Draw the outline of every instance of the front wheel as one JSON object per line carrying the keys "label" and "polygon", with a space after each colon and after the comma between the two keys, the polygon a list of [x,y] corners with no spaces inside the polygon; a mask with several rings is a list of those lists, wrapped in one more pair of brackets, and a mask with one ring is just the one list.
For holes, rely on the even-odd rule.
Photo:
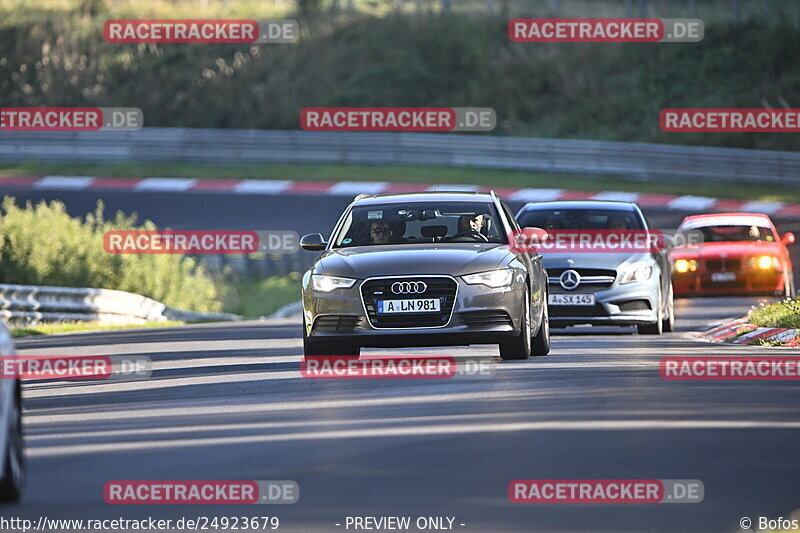
{"label": "front wheel", "polygon": [[663,312],[663,307],[664,307],[660,290],[659,291],[659,296],[656,302],[657,315],[655,323],[637,325],[637,330],[640,335],[661,335],[663,332],[664,319]]}
{"label": "front wheel", "polygon": [[0,481],[0,502],[17,502],[21,496],[25,478],[25,469],[22,433],[21,412],[19,400],[15,397],[9,415],[8,439],[4,461],[3,477]]}
{"label": "front wheel", "polygon": [[523,360],[529,358],[531,351],[530,307],[530,299],[527,289],[524,296],[525,302],[519,335],[511,340],[501,342],[499,346],[500,350],[500,355],[503,360]]}
{"label": "front wheel", "polygon": [[531,352],[533,356],[544,356],[549,354],[551,345],[550,338],[549,312],[546,298],[542,305],[544,306],[542,320],[536,335],[533,339],[532,343]]}
{"label": "front wheel", "polygon": [[674,328],[674,297],[672,284],[670,282],[669,289],[669,295],[666,304],[666,315],[663,319],[662,330],[668,333],[673,332]]}

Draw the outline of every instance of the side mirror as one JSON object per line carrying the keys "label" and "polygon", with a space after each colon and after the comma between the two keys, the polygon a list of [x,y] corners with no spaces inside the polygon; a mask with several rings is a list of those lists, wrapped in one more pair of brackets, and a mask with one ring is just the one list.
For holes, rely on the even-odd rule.
{"label": "side mirror", "polygon": [[537,246],[546,241],[548,237],[548,232],[542,228],[534,227],[525,227],[518,231],[514,231],[511,236],[512,244],[516,253],[537,253]]}
{"label": "side mirror", "polygon": [[781,243],[785,245],[789,245],[795,243],[796,239],[795,234],[791,232],[788,232],[783,234],[781,238]]}
{"label": "side mirror", "polygon": [[529,240],[534,239],[535,241],[540,243],[545,241],[549,238],[549,234],[547,230],[537,227],[525,227],[521,229],[528,239]]}
{"label": "side mirror", "polygon": [[304,250],[311,251],[322,251],[327,247],[327,243],[324,238],[320,233],[314,233],[305,235],[300,239],[299,243],[300,247]]}

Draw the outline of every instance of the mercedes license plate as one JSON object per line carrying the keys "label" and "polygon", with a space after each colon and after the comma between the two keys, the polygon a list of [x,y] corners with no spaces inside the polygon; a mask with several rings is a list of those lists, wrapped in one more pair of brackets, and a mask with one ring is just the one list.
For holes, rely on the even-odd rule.
{"label": "mercedes license plate", "polygon": [[591,306],[595,305],[595,295],[593,294],[576,293],[568,294],[548,294],[548,305],[564,305],[587,306]]}

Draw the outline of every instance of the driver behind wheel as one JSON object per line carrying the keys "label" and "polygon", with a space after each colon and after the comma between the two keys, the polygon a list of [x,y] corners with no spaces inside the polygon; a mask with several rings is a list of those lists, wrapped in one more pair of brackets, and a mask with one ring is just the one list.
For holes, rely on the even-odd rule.
{"label": "driver behind wheel", "polygon": [[474,215],[462,215],[459,220],[459,233],[464,232],[468,232],[481,233],[485,223],[484,216],[483,214],[478,214]]}

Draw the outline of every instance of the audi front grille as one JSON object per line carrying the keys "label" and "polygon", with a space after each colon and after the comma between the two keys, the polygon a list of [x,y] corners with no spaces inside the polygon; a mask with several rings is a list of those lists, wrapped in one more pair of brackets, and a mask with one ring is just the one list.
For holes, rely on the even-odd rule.
{"label": "audi front grille", "polygon": [[[457,291],[457,282],[449,276],[420,276],[404,277],[374,278],[366,280],[361,287],[361,293],[366,313],[370,323],[375,328],[412,328],[443,327],[449,322],[454,305]],[[378,300],[418,299],[419,298],[438,298],[440,303],[440,311],[390,314],[377,314]],[[392,291],[392,286],[398,282],[402,285],[394,286],[400,294]],[[422,284],[412,282],[424,282],[424,291]]]}

